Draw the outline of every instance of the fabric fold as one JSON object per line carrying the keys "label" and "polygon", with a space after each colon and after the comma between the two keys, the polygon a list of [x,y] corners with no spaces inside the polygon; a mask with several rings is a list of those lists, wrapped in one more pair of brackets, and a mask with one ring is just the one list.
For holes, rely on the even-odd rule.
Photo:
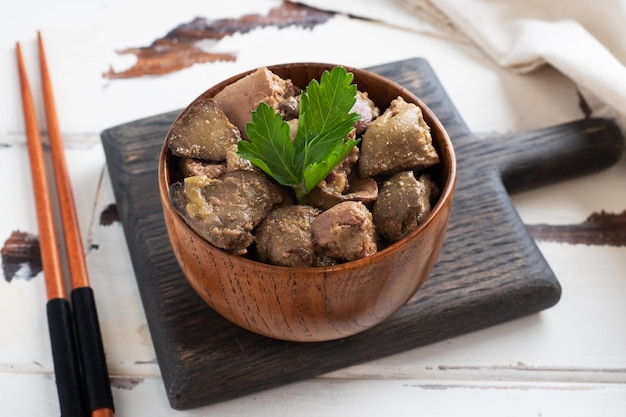
{"label": "fabric fold", "polygon": [[439,0],[433,3],[449,18],[451,22],[499,65],[520,73],[529,72],[545,64],[549,64],[571,79],[578,87],[581,93],[599,115],[609,117],[611,112],[622,121],[622,127],[626,126],[626,27],[626,2],[617,0],[590,2],[583,0],[555,0],[548,2],[533,0],[522,2],[511,0]]}
{"label": "fabric fold", "polygon": [[626,0],[600,0],[593,2],[586,0],[459,0],[375,0],[364,2],[357,0],[345,0],[339,7],[334,0],[310,0],[305,2],[314,7],[324,8],[376,20],[422,33],[448,38],[453,41],[471,41],[497,64],[520,74],[528,73],[544,65],[551,65],[574,82],[595,116],[616,118],[626,131]]}

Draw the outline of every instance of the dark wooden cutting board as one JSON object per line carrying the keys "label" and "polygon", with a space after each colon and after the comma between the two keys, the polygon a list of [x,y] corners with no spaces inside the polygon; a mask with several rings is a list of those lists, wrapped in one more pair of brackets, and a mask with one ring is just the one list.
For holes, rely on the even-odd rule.
{"label": "dark wooden cutting board", "polygon": [[600,170],[616,162],[623,152],[623,138],[611,120],[590,119],[508,137],[480,139],[470,133],[427,62],[419,58],[378,66],[370,69],[398,82],[422,98],[439,117],[453,139],[458,159],[458,182],[448,234],[436,267],[422,288],[410,302],[382,324],[361,334],[336,341],[316,343],[298,343],[278,341],[253,334],[230,323],[209,308],[190,287],[178,267],[167,238],[158,195],[156,171],[159,151],[168,129],[178,112],[167,113],[108,129],[101,134],[119,212],[170,405],[176,409],[187,409],[248,394],[438,341],[540,311],[554,305],[560,298],[560,285],[512,205],[508,193]]}

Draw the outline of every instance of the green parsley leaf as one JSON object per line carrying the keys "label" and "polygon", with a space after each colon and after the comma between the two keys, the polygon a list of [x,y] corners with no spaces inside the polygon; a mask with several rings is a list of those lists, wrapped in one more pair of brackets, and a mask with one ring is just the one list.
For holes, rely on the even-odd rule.
{"label": "green parsley leaf", "polygon": [[252,122],[247,124],[246,129],[250,141],[240,141],[238,145],[238,154],[255,164],[278,182],[294,189],[299,202],[343,160],[359,141],[346,139],[360,115],[350,112],[356,100],[356,85],[352,83],[352,75],[342,67],[334,67],[331,72],[324,71],[319,82],[313,79],[301,95],[300,108],[297,131],[293,143],[290,140],[288,124],[267,104],[261,102],[252,115]]}
{"label": "green parsley leaf", "polygon": [[300,173],[296,170],[294,148],[290,136],[290,130],[288,124],[284,122],[280,114],[274,112],[272,107],[262,102],[252,114],[252,123],[248,123],[246,129],[251,141],[238,141],[238,154],[252,162],[281,184],[288,186],[292,186],[300,181]]}

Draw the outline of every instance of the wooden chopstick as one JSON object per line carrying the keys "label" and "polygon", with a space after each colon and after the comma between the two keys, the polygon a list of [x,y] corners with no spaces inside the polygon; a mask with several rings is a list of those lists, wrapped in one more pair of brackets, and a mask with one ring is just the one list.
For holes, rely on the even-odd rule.
{"label": "wooden chopstick", "polygon": [[[65,241],[72,290],[71,295],[75,326],[82,380],[82,386],[86,395],[86,406],[92,417],[100,417],[113,416],[114,406],[93,291],[90,286],[88,272],[73,195],[68,173],[49,71],[41,33],[38,33],[38,46],[44,103],[52,160]],[[51,230],[54,237],[54,225],[52,219],[48,185],[45,179],[45,168],[33,101],[27,81],[19,42],[17,46],[18,61],[22,83],[25,122],[29,141],[29,153],[32,145],[39,157],[31,158],[35,194],[45,192],[49,204],[40,208],[48,213],[42,217],[41,223]],[[62,274],[54,272],[50,280],[55,280],[55,284],[48,284],[48,273],[42,258],[47,285],[55,290],[55,298],[66,300],[63,289]],[[60,270],[59,251],[53,250],[49,255],[56,258]],[[76,409],[70,411],[83,413],[75,415],[86,416],[87,412]],[[48,252],[42,243],[42,253]],[[58,377],[55,356],[55,373]],[[62,395],[59,391],[60,404]],[[35,184],[35,177],[39,178]],[[56,236],[54,241],[56,249]]]}
{"label": "wooden chopstick", "polygon": [[84,400],[84,394],[69,302],[65,297],[62,270],[52,212],[52,206],[45,169],[45,163],[34,104],[25,68],[20,44],[16,43],[16,48],[28,149],[30,162],[39,232],[40,248],[48,301],[46,305],[57,389],[62,416],[83,417],[87,415]]}
{"label": "wooden chopstick", "polygon": [[69,179],[62,138],[59,125],[51,80],[41,33],[38,31],[38,46],[43,95],[50,147],[67,252],[72,288],[71,296],[75,319],[81,363],[85,382],[87,401],[92,417],[113,416],[113,401],[95,302],[90,283],[72,189]]}
{"label": "wooden chopstick", "polygon": [[56,184],[68,258],[72,288],[89,287],[89,279],[75,205],[63,148],[63,141],[60,131],[51,81],[41,33],[38,32],[38,46],[42,86],[48,135]]}
{"label": "wooden chopstick", "polygon": [[46,278],[46,287],[48,299],[65,298],[65,292],[63,284],[62,270],[52,214],[52,205],[50,197],[40,136],[34,105],[29,83],[25,69],[20,44],[16,43],[16,49],[19,71],[23,110],[32,178],[35,194],[36,211],[38,223],[40,245],[45,249],[41,251],[42,263]]}

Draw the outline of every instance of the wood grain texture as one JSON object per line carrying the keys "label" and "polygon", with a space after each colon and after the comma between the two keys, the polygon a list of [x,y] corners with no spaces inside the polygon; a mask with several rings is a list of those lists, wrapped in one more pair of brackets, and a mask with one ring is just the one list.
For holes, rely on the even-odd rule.
{"label": "wood grain texture", "polygon": [[109,170],[135,273],[170,404],[175,409],[186,409],[237,397],[438,341],[540,311],[554,305],[560,298],[559,284],[513,207],[507,192],[530,188],[608,167],[620,158],[624,145],[618,129],[611,121],[590,119],[528,133],[493,139],[480,139],[471,134],[427,62],[421,59],[413,59],[370,68],[400,83],[423,99],[439,117],[454,141],[458,162],[458,180],[448,236],[434,271],[413,299],[385,322],[363,333],[336,341],[313,343],[284,342],[259,336],[231,324],[211,310],[189,286],[177,265],[166,235],[158,194],[156,171],[161,144],[178,110],[109,129],[101,133]]}

